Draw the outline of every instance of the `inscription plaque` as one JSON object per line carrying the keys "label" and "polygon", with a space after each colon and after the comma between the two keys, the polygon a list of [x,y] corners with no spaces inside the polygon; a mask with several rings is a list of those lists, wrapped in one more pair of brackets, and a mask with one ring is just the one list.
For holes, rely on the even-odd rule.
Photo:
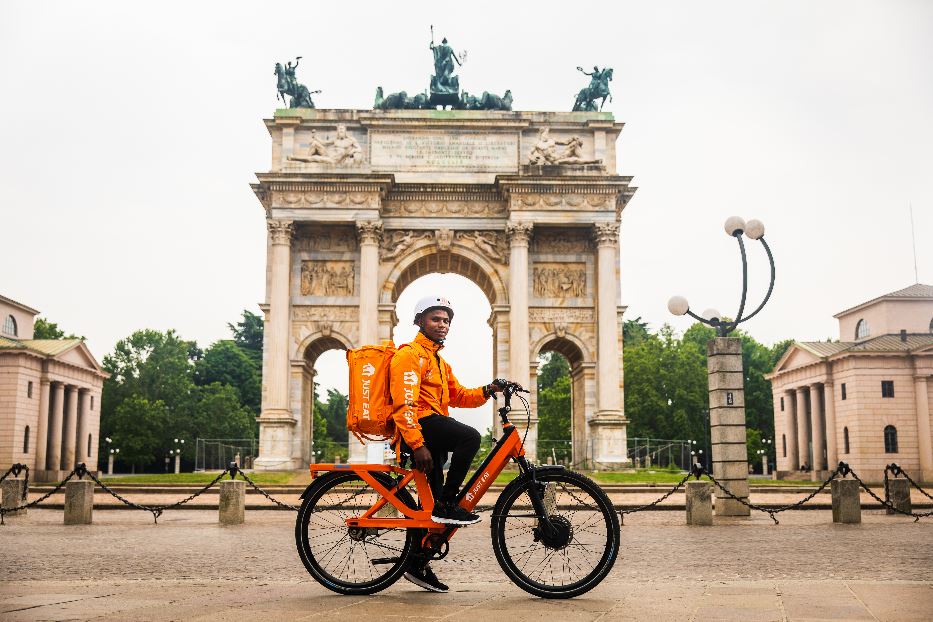
{"label": "inscription plaque", "polygon": [[519,138],[517,133],[487,133],[463,131],[457,132],[426,131],[412,132],[372,131],[370,137],[370,160],[373,170],[420,171],[454,170],[468,172],[517,172],[519,157]]}

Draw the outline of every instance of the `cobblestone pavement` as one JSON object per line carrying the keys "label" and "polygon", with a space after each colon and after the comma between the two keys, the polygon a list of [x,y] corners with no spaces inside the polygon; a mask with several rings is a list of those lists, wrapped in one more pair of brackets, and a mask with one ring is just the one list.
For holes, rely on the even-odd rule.
{"label": "cobblestone pavement", "polygon": [[328,592],[309,577],[295,554],[293,535],[294,514],[287,512],[251,512],[243,526],[220,526],[215,511],[169,511],[154,526],[149,513],[97,510],[91,526],[63,526],[60,510],[31,510],[26,517],[10,517],[0,529],[0,556],[3,572],[0,588],[0,620],[249,620],[332,619],[336,616],[375,620],[508,618],[510,622],[525,620],[692,620],[933,620],[933,522],[864,511],[862,525],[833,525],[829,511],[783,513],[779,527],[760,513],[748,519],[718,519],[713,527],[686,527],[682,512],[646,512],[626,516],[620,557],[607,579],[590,593],[570,601],[549,601],[531,597],[512,585],[498,567],[491,548],[486,524],[459,531],[448,558],[434,565],[439,576],[453,587],[449,594],[429,594],[402,580],[376,597],[343,597]]}

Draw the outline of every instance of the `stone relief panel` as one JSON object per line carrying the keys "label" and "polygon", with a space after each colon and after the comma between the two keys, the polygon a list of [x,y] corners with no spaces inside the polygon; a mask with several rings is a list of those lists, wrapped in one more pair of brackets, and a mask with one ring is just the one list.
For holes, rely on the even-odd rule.
{"label": "stone relief panel", "polygon": [[300,293],[304,296],[353,296],[355,290],[354,261],[303,261],[301,266],[300,287]]}
{"label": "stone relief panel", "polygon": [[577,298],[585,296],[587,292],[586,275],[586,263],[554,263],[536,263],[533,269],[533,291],[535,296],[541,298]]}
{"label": "stone relief panel", "polygon": [[532,252],[542,254],[580,254],[592,251],[593,247],[591,235],[587,231],[570,229],[564,230],[557,230],[539,229],[534,238]]}
{"label": "stone relief panel", "polygon": [[424,240],[433,240],[434,236],[434,232],[430,231],[404,230],[394,230],[390,231],[385,231],[380,248],[380,258],[383,260],[392,260],[398,258],[418,242]]}
{"label": "stone relief panel", "polygon": [[602,159],[588,159],[584,156],[583,141],[579,136],[573,135],[563,138],[555,138],[550,135],[550,128],[546,126],[540,129],[528,157],[528,164],[544,166],[553,165],[573,165],[602,164]]}
{"label": "stone relief panel", "polygon": [[365,208],[378,208],[380,203],[378,193],[353,191],[343,192],[324,191],[292,192],[282,192],[274,191],[272,195],[272,208],[305,208],[328,207]]}
{"label": "stone relief panel", "polygon": [[505,233],[494,231],[458,231],[455,235],[455,239],[459,242],[467,246],[471,246],[487,258],[493,262],[503,264],[508,263],[509,248]]}
{"label": "stone relief panel", "polygon": [[389,200],[384,203],[382,212],[384,216],[432,216],[440,217],[461,216],[489,217],[504,216],[507,212],[505,202],[493,201],[405,201]]}
{"label": "stone relief panel", "polygon": [[288,156],[288,161],[310,164],[322,164],[343,167],[356,167],[361,165],[365,158],[364,152],[356,138],[348,132],[345,125],[338,125],[335,134],[319,136],[314,128],[307,135],[299,135],[299,140],[303,139],[307,142],[299,142],[296,153]]}
{"label": "stone relief panel", "polygon": [[322,230],[311,228],[302,229],[293,246],[297,252],[313,252],[317,251],[332,252],[352,252],[357,250],[357,235],[354,229],[347,227],[333,227]]}

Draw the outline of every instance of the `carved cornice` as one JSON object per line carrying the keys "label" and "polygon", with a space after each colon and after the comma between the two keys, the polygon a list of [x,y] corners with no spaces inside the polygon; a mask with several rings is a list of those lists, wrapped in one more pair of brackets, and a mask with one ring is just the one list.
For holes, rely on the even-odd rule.
{"label": "carved cornice", "polygon": [[323,208],[330,207],[365,208],[378,209],[380,205],[379,193],[369,189],[365,192],[323,191],[297,192],[292,191],[286,192],[272,191],[271,207],[282,208],[299,208],[308,207],[313,208],[318,207]]}
{"label": "carved cornice", "polygon": [[362,221],[356,223],[357,232],[360,244],[368,244],[379,245],[382,239],[383,226],[381,221]]}
{"label": "carved cornice", "polygon": [[510,222],[506,224],[506,232],[511,246],[528,246],[533,230],[533,224],[525,222]]}
{"label": "carved cornice", "polygon": [[271,219],[267,221],[267,227],[273,244],[290,245],[294,232],[293,220],[279,220]]}
{"label": "carved cornice", "polygon": [[598,247],[604,247],[609,246],[614,247],[618,245],[619,227],[615,221],[611,223],[598,223],[594,225],[594,236]]}

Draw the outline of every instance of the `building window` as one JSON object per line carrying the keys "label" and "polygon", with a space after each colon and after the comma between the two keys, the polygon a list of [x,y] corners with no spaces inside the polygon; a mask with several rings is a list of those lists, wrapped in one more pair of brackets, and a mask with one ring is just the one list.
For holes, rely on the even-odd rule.
{"label": "building window", "polygon": [[889,380],[881,381],[882,398],[894,398],[894,385],[893,381]]}
{"label": "building window", "polygon": [[850,452],[849,433],[848,428],[844,427],[843,433],[844,447],[844,453],[848,454]]}
{"label": "building window", "polygon": [[784,397],[781,397],[780,400],[780,410],[783,412],[785,409],[784,401]]}
{"label": "building window", "polygon": [[94,410],[94,397],[92,394],[90,397],[90,410]]}
{"label": "building window", "polygon": [[33,383],[32,381],[28,381],[27,386],[27,397],[31,399],[33,396]]}
{"label": "building window", "polygon": [[4,333],[15,337],[18,336],[17,328],[17,324],[15,319],[12,315],[8,315],[4,321],[3,330]]}
{"label": "building window", "polygon": [[870,334],[869,330],[869,326],[866,320],[861,319],[856,323],[855,336],[856,340],[867,338]]}
{"label": "building window", "polygon": [[932,333],[933,333],[933,319],[931,319],[929,326],[929,332]]}
{"label": "building window", "polygon": [[885,453],[898,453],[897,432],[896,427],[889,425],[884,428],[884,437]]}
{"label": "building window", "polygon": [[787,458],[787,451],[786,434],[782,434],[782,451],[783,457]]}
{"label": "building window", "polygon": [[847,400],[846,383],[841,383],[841,400]]}
{"label": "building window", "polygon": [[92,440],[92,435],[90,434],[88,435],[87,444],[87,449],[86,458],[90,458],[91,456]]}
{"label": "building window", "polygon": [[29,452],[30,430],[30,426],[26,426],[24,434],[23,449],[23,454],[28,454]]}

